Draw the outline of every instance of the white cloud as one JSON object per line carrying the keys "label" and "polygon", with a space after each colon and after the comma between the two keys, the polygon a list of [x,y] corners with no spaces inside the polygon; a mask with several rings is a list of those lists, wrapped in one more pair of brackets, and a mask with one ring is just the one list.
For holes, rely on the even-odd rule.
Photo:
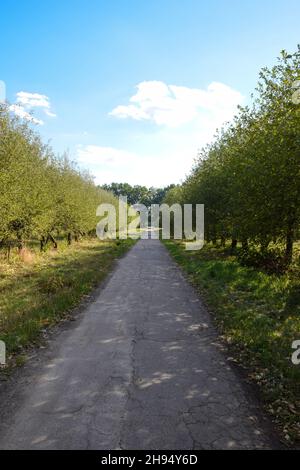
{"label": "white cloud", "polygon": [[77,159],[80,164],[86,164],[98,166],[108,165],[111,166],[123,166],[133,162],[138,162],[138,157],[134,153],[127,151],[118,149],[111,147],[103,147],[95,145],[88,145],[83,147],[79,145],[77,152]]}
{"label": "white cloud", "polygon": [[31,116],[35,109],[39,109],[44,112],[47,116],[52,117],[56,117],[56,114],[51,111],[50,101],[48,96],[36,93],[32,93],[21,91],[17,93],[16,103],[10,106],[10,110],[18,116],[22,118],[32,122],[36,124],[42,125],[45,123],[40,119]]}
{"label": "white cloud", "polygon": [[37,93],[30,93],[21,91],[17,93],[17,103],[30,108],[39,107],[48,109],[50,108],[50,104],[49,99],[46,95],[42,95]]}
{"label": "white cloud", "polygon": [[30,121],[35,124],[39,125],[43,125],[44,123],[43,121],[34,117],[28,112],[26,111],[24,107],[17,104],[14,104],[9,107],[10,111],[14,113],[14,114],[22,119],[24,119]]}
{"label": "white cloud", "polygon": [[[192,160],[183,158],[184,153],[180,150],[176,153],[170,150],[169,152],[143,154],[111,147],[105,147],[94,145],[88,145],[86,146],[79,146],[77,150],[77,160],[80,166],[84,168],[89,168],[94,176],[97,184],[101,184],[113,182],[127,182],[133,185],[137,184],[149,186],[155,186],[160,187],[175,182],[179,182],[189,170]],[[181,161],[181,165],[175,163]]]}
{"label": "white cloud", "polygon": [[141,184],[149,186],[161,186],[182,181],[190,171],[199,149],[212,140],[217,128],[221,127],[226,121],[231,121],[237,110],[237,105],[242,104],[244,100],[241,93],[221,83],[213,82],[205,89],[198,89],[166,84],[160,81],[144,81],[137,86],[137,93],[129,99],[128,105],[117,106],[110,114],[118,118],[154,123],[156,127],[151,126],[149,130],[143,126],[143,131],[132,131],[132,125],[128,137],[128,148],[125,144],[123,149],[94,145],[80,146],[77,151],[77,157],[80,164],[84,167],[89,167],[99,184],[115,181],[119,182],[126,181],[132,184]]}
{"label": "white cloud", "polygon": [[241,93],[222,83],[213,82],[205,89],[190,88],[181,86],[172,85],[168,85],[161,81],[144,81],[137,85],[137,93],[129,99],[130,104],[118,106],[112,110],[111,115],[120,118],[131,118],[137,120],[147,120],[152,121],[158,125],[163,125],[169,127],[178,127],[192,122],[196,120],[204,114],[211,117],[218,117],[218,121],[222,122],[231,118],[238,104],[242,103],[243,99]]}
{"label": "white cloud", "polygon": [[46,115],[50,117],[54,117],[53,118],[57,116],[56,114],[52,112],[47,109],[44,110]]}

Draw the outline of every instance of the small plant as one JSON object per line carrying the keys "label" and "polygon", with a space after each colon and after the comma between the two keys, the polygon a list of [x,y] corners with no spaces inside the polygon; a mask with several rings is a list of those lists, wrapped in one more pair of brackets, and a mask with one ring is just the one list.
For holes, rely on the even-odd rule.
{"label": "small plant", "polygon": [[65,287],[66,287],[65,281],[62,275],[59,274],[55,274],[41,280],[39,284],[39,287],[42,292],[48,295],[52,295],[56,293],[61,289]]}

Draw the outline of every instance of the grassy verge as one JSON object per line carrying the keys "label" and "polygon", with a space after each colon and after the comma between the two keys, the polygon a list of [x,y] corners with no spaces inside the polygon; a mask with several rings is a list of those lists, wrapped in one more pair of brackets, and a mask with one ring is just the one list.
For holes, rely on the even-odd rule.
{"label": "grassy verge", "polygon": [[230,346],[235,358],[248,372],[249,377],[260,385],[266,407],[281,431],[285,441],[300,444],[300,425],[299,421],[300,411],[300,366],[293,365],[291,358],[293,352],[292,342],[300,339],[300,281],[291,274],[280,276],[269,275],[251,268],[242,266],[226,249],[207,247],[198,252],[186,252],[182,243],[173,241],[166,241],[165,244],[178,263],[183,267],[213,313],[215,320],[224,339]]}
{"label": "grassy verge", "polygon": [[[84,240],[71,246],[60,244],[59,250],[55,251],[51,250],[42,254],[31,250],[23,261],[15,253],[9,262],[0,262],[0,337],[6,344],[8,358],[17,357],[15,353],[20,353],[24,347],[31,345],[39,339],[42,330],[58,322],[73,308],[97,285],[104,279],[111,268],[114,260],[124,253],[133,245],[133,240],[121,241]],[[12,361],[8,360],[9,366]]]}

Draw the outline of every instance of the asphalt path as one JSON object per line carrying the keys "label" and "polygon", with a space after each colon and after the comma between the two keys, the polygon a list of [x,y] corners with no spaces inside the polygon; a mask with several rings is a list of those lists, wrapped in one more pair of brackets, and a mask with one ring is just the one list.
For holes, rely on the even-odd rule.
{"label": "asphalt path", "polygon": [[0,417],[0,449],[194,449],[263,449],[276,447],[270,425],[242,378],[228,360],[206,309],[160,240],[140,240],[117,264],[113,272],[94,298],[68,327],[59,329],[44,350],[39,350],[1,392]]}

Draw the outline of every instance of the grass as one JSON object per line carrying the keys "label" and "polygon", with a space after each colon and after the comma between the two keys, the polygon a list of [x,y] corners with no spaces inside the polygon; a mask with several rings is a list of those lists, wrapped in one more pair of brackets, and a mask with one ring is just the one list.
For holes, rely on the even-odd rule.
{"label": "grass", "polygon": [[269,275],[253,268],[241,266],[235,257],[231,255],[228,249],[214,248],[207,245],[199,252],[185,251],[183,243],[172,241],[164,241],[167,247],[176,260],[183,268],[206,302],[224,339],[230,347],[236,361],[246,368],[249,377],[259,384],[266,407],[287,442],[295,444],[300,442],[300,400],[300,366],[293,365],[291,358],[293,352],[292,342],[300,339],[300,279],[291,272],[281,276]]}
{"label": "grass", "polygon": [[[61,320],[96,286],[104,279],[111,268],[115,259],[122,255],[133,244],[133,240],[119,241],[101,241],[95,239],[82,241],[69,246],[60,242],[59,251],[50,250],[45,253],[30,250],[22,261],[16,252],[11,257],[10,262],[0,261],[0,337],[6,344],[8,358],[15,358],[15,364],[18,364],[18,359],[24,348],[38,341],[43,330]],[[8,360],[9,366],[12,361]]]}

